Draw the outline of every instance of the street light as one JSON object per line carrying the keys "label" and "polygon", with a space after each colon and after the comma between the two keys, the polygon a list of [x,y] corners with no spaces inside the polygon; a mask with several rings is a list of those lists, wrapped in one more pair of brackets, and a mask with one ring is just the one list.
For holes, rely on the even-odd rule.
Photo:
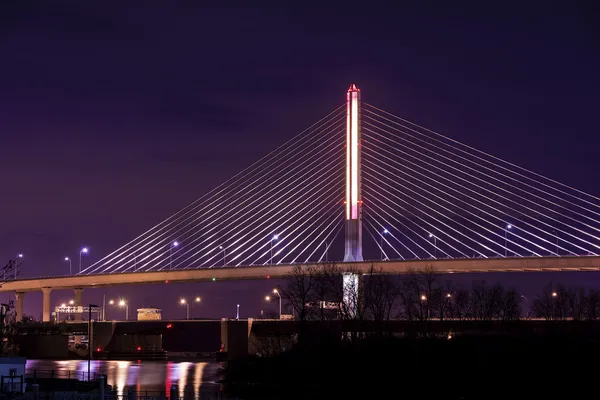
{"label": "street light", "polygon": [[74,305],[75,301],[74,303],[74,300],[70,300],[69,303],[69,305]]}
{"label": "street light", "polygon": [[172,252],[173,248],[175,248],[179,246],[179,243],[176,241],[174,241],[171,245],[169,251],[170,249],[170,255],[169,259],[170,263],[169,268],[171,271],[172,267]]}
{"label": "street light", "polygon": [[507,234],[510,229],[512,229],[512,225],[511,224],[507,224],[506,226],[505,233],[505,259],[507,256]]}
{"label": "street light", "polygon": [[15,281],[17,277],[18,265],[18,260],[23,258],[23,254],[21,253],[20,253],[16,255],[15,264]]}
{"label": "street light", "polygon": [[222,245],[218,247],[220,248],[218,249],[222,250],[223,254],[223,266],[227,265],[226,264],[226,258],[227,254],[226,251],[226,247],[225,249]]}
{"label": "street light", "polygon": [[125,307],[126,313],[126,321],[128,321],[128,306],[124,300],[122,300],[119,302],[119,306],[124,307]]}
{"label": "street light", "polygon": [[429,238],[431,238],[433,239],[434,249],[434,259],[437,259],[437,237],[431,233],[429,233]]}
{"label": "street light", "polygon": [[181,304],[186,306],[186,319],[189,320],[190,310],[189,304],[188,304],[184,298],[183,297],[180,301],[180,305]]}
{"label": "street light", "polygon": [[65,261],[69,263],[69,275],[72,275],[72,263],[70,258],[69,257],[65,257],[64,260]]}
{"label": "street light", "polygon": [[421,301],[423,301],[427,300],[427,297],[425,295],[421,295],[420,297]]}
{"label": "street light", "polygon": [[240,306],[238,303],[236,306],[236,320],[239,320],[239,314]]}
{"label": "street light", "polygon": [[88,249],[87,247],[84,247],[80,250],[79,255],[79,272],[81,272],[82,268],[82,254],[87,254],[89,250]]}
{"label": "street light", "polygon": [[282,309],[282,299],[280,294],[277,288],[273,289],[273,294],[274,294],[278,297],[279,301],[279,319],[281,319]]}
{"label": "street light", "polygon": [[277,241],[279,239],[279,235],[278,234],[274,234],[270,242],[270,263],[272,266],[273,262],[273,241]]}
{"label": "street light", "polygon": [[[380,259],[383,260],[384,260],[383,243],[383,239],[384,235],[388,234],[390,232],[386,229],[385,228],[382,232],[382,233],[380,236],[380,253],[381,251]],[[387,255],[386,258],[387,260]]]}

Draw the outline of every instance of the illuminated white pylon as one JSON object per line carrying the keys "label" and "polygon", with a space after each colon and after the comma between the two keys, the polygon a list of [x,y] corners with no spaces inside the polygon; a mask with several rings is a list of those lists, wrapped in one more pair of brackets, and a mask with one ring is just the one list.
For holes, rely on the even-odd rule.
{"label": "illuminated white pylon", "polygon": [[362,250],[362,219],[361,212],[362,207],[361,194],[361,148],[360,144],[361,136],[361,106],[360,91],[353,83],[347,93],[347,139],[346,146],[347,154],[346,177],[346,202],[345,251],[344,262],[363,261]]}

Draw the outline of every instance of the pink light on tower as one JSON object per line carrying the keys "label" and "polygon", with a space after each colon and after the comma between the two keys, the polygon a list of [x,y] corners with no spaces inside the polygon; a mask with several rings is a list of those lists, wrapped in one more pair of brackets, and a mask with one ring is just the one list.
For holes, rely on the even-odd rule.
{"label": "pink light on tower", "polygon": [[360,146],[361,128],[361,100],[360,91],[353,83],[347,93],[347,138],[346,147],[347,155],[346,159],[347,163],[346,168],[346,225],[345,254],[344,261],[363,261],[362,252],[362,232],[361,209],[361,150]]}

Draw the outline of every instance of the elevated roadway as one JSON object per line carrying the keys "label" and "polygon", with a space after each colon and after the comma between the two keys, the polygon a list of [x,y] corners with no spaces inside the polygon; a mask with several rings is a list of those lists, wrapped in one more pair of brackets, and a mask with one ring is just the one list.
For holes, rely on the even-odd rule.
{"label": "elevated roadway", "polygon": [[[75,305],[82,305],[82,293],[84,288],[130,285],[210,281],[280,278],[288,276],[298,264],[293,265],[280,265],[225,267],[206,269],[189,269],[102,274],[96,275],[81,275],[31,278],[5,282],[0,288],[0,292],[16,292],[17,318],[22,316],[23,299],[26,292],[43,291],[43,321],[50,321],[50,294],[52,290],[74,289],[75,293]],[[421,270],[425,268],[433,268],[440,273],[470,273],[515,272],[586,271],[600,271],[600,256],[566,256],[564,257],[526,257],[502,258],[444,259],[385,261],[368,261],[356,263],[337,263],[338,267],[365,274],[369,273],[372,266],[377,271],[394,274],[404,274],[411,270]],[[315,266],[319,264],[304,264],[305,267]]]}

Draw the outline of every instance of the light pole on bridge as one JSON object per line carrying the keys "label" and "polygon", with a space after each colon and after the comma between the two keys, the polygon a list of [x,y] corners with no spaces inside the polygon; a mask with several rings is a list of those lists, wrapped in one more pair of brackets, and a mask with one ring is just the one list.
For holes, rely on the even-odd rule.
{"label": "light pole on bridge", "polygon": [[171,245],[169,251],[169,270],[172,270],[172,254],[173,248],[177,248],[179,245],[180,244],[176,241],[174,241]]}
{"label": "light pole on bridge", "polygon": [[508,249],[507,244],[507,234],[510,229],[512,229],[512,225],[511,224],[507,224],[504,232],[505,234],[505,250],[505,258],[507,257],[507,253]]}
{"label": "light pole on bridge", "polygon": [[89,250],[88,249],[87,247],[84,247],[80,250],[79,255],[79,270],[80,274],[82,270],[82,254],[87,254]]}
{"label": "light pole on bridge", "polygon": [[278,241],[279,237],[279,235],[278,234],[274,234],[270,241],[270,263],[272,266],[273,262],[273,243],[274,241]]}
{"label": "light pole on bridge", "polygon": [[429,233],[429,238],[431,238],[433,239],[434,249],[434,259],[437,259],[437,237],[431,233]]}
{"label": "light pole on bridge", "polygon": [[219,249],[222,251],[223,255],[223,266],[226,266],[226,262],[227,252],[225,247],[221,245],[220,244]]}
{"label": "light pole on bridge", "polygon": [[386,258],[387,260],[387,255],[384,260],[383,241],[384,237],[384,236],[390,232],[386,229],[384,229],[381,234],[380,237],[380,259],[384,262]]}
{"label": "light pole on bridge", "polygon": [[14,263],[15,267],[15,271],[14,276],[16,281],[18,269],[18,261],[24,257],[22,253],[20,253],[16,255],[15,261]]}
{"label": "light pole on bridge", "polygon": [[69,263],[69,275],[72,275],[72,262],[70,258],[69,257],[65,257],[64,260]]}

